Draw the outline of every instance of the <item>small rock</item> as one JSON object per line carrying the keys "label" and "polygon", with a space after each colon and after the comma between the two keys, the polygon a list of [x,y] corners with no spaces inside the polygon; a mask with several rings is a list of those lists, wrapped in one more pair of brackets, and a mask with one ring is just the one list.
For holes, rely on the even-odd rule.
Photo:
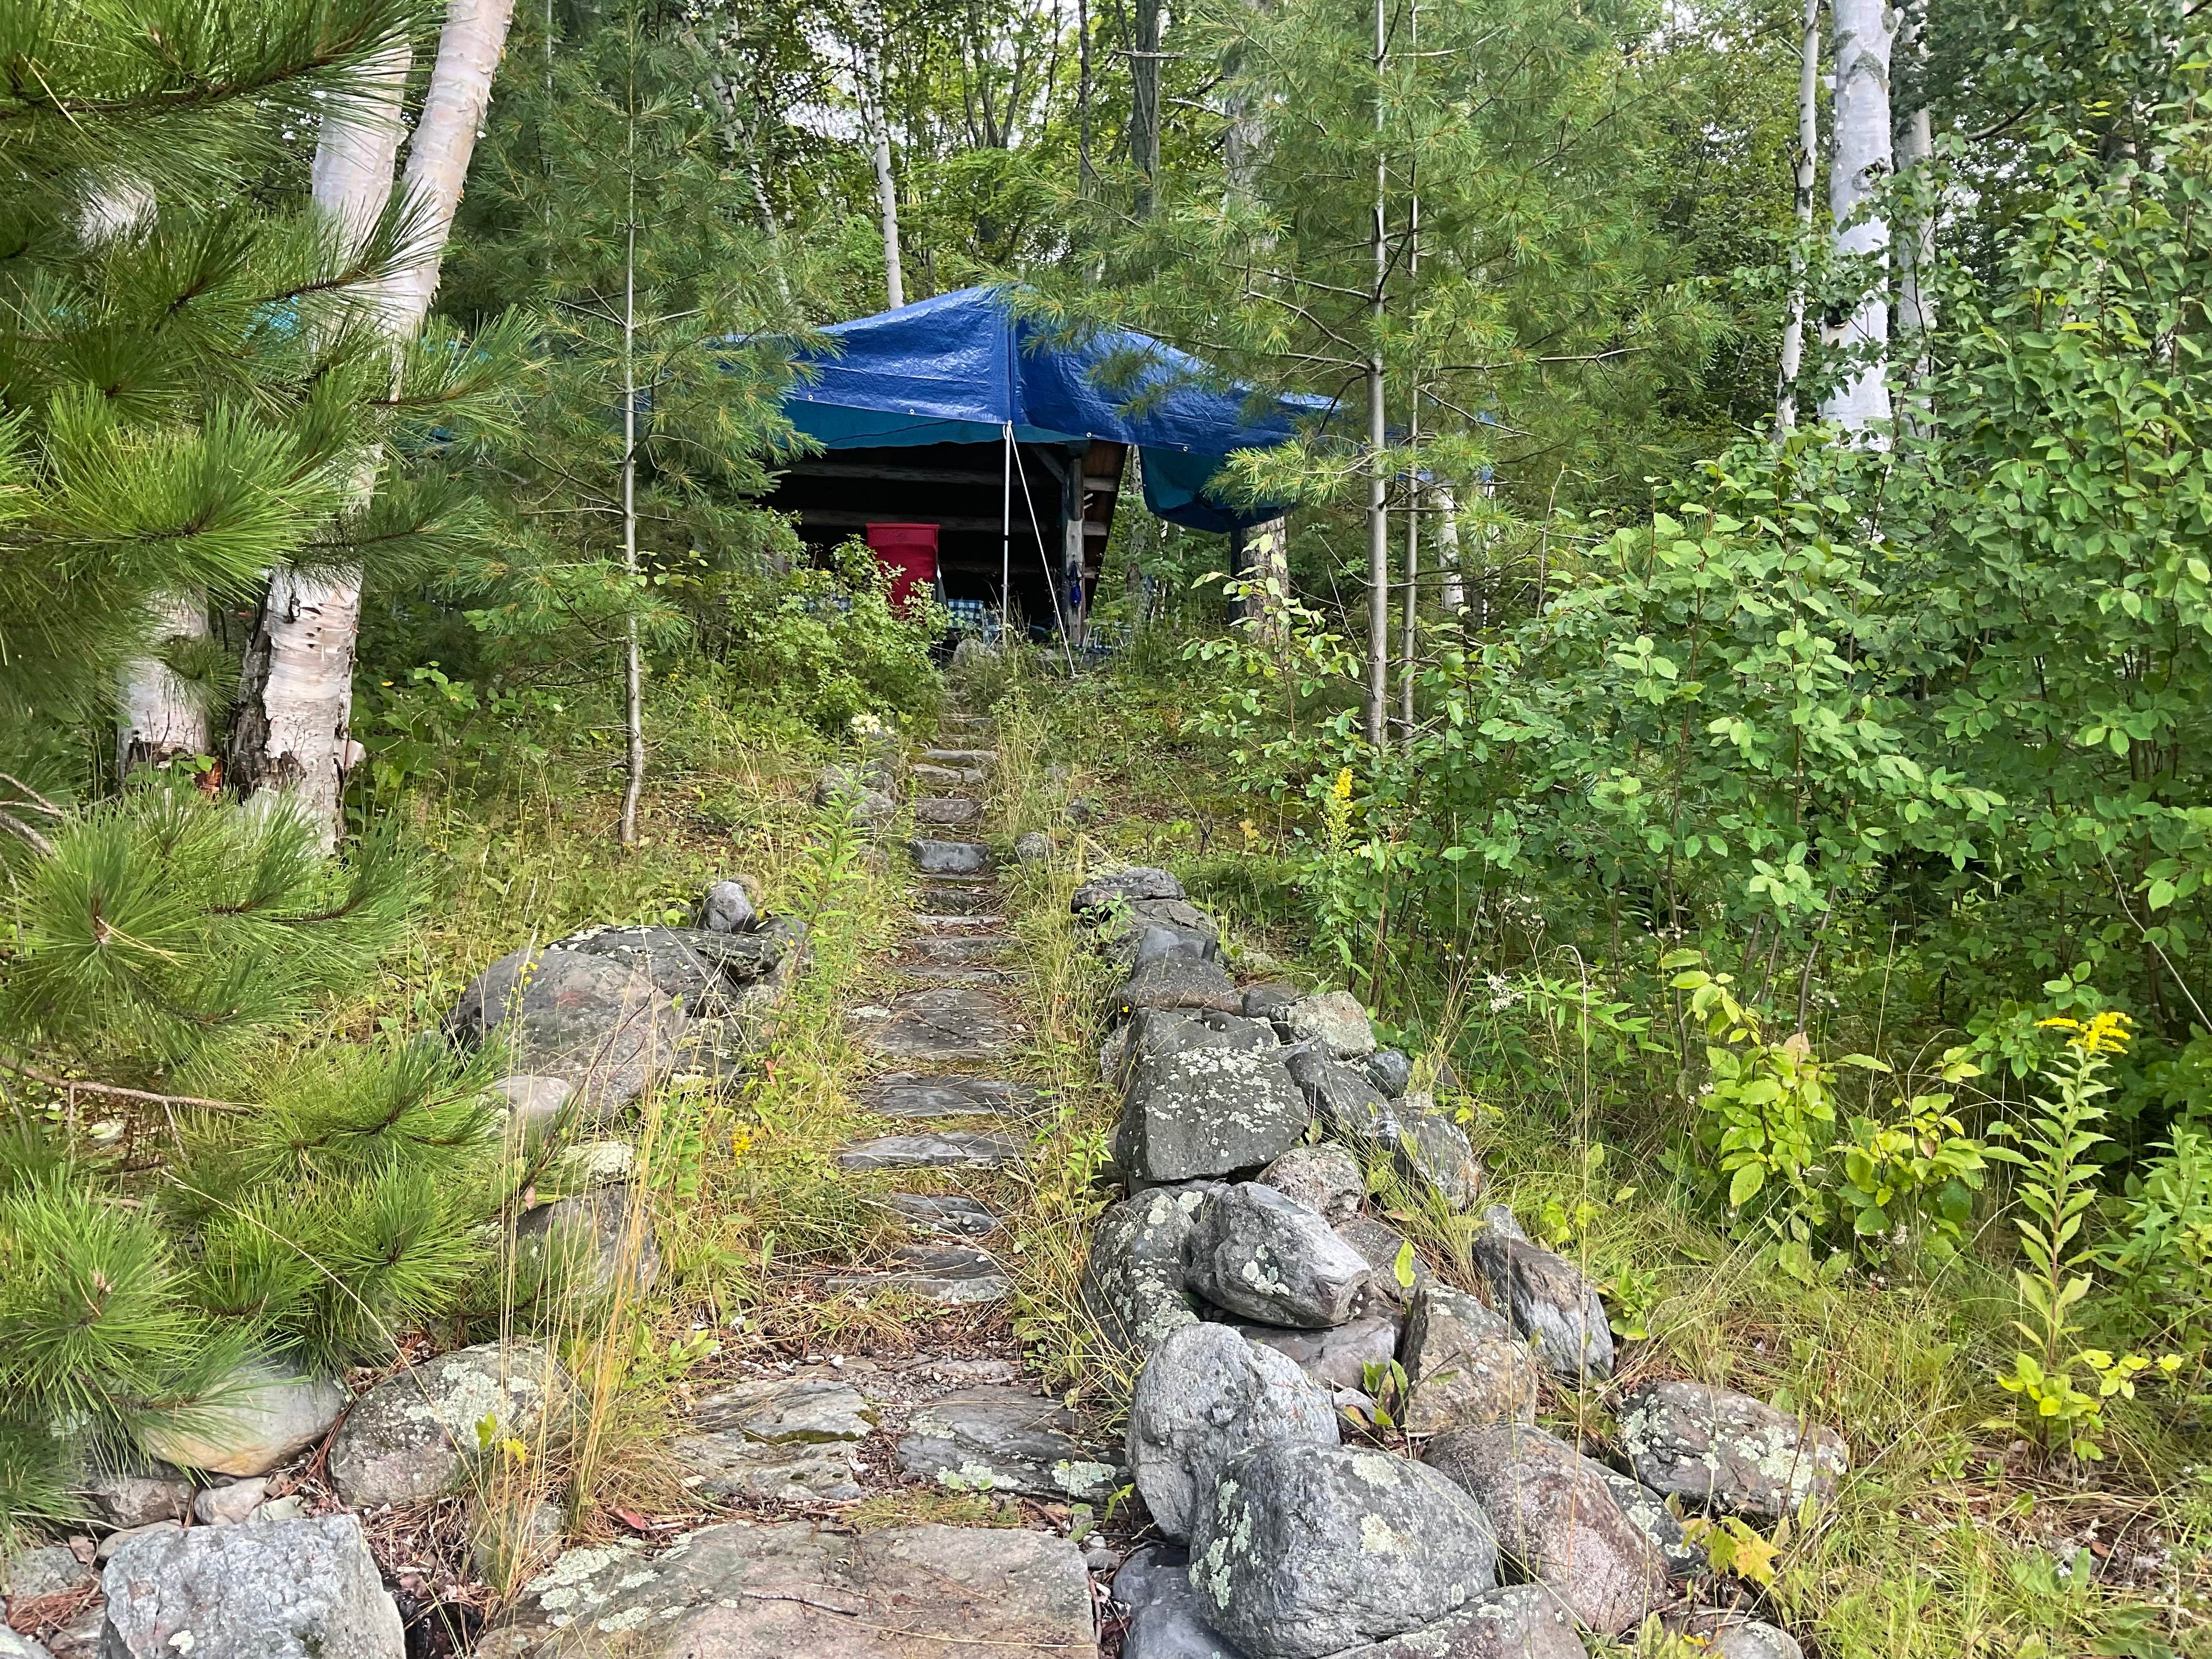
{"label": "small rock", "polygon": [[1431,1272],[1416,1252],[1411,1260],[1412,1285],[1401,1285],[1396,1273],[1408,1243],[1404,1235],[1384,1223],[1367,1216],[1355,1216],[1337,1224],[1337,1235],[1359,1254],[1373,1271],[1372,1291],[1401,1310],[1408,1307],[1413,1292],[1431,1280]]}
{"label": "small rock", "polygon": [[1825,1505],[1850,1463],[1843,1437],[1829,1427],[1808,1428],[1750,1396],[1689,1381],[1669,1381],[1645,1384],[1627,1393],[1616,1413],[1622,1444],[1638,1480],[1660,1493],[1680,1496],[1689,1506],[1771,1521],[1793,1514],[1807,1498]]}
{"label": "small rock", "polygon": [[1695,1644],[1697,1651],[1707,1659],[1803,1659],[1803,1649],[1791,1636],[1777,1627],[1733,1610],[1698,1608],[1671,1612],[1662,1616],[1662,1627],[1670,1634]]}
{"label": "small rock", "polygon": [[1014,854],[1018,861],[1025,865],[1047,863],[1052,859],[1054,848],[1050,836],[1043,832],[1032,830],[1016,837],[1013,847]]}
{"label": "small rock", "polygon": [[[1201,962],[1215,961],[1215,941],[1205,935],[1148,922],[1135,931],[1128,956],[1128,965],[1133,975],[1161,958],[1181,956]],[[1241,1006],[1241,995],[1237,1007],[1225,1011],[1236,1013]]]}
{"label": "small rock", "polygon": [[1373,1054],[1377,1045],[1366,1011],[1350,992],[1340,990],[1300,998],[1277,1017],[1291,1029],[1296,1039],[1317,1042],[1337,1060],[1355,1059]]}
{"label": "small rock", "polygon": [[960,1390],[914,1410],[896,1450],[899,1466],[909,1474],[957,1492],[1015,1492],[1059,1501],[1103,1501],[1120,1482],[1120,1471],[1113,1462],[1093,1454],[1073,1439],[1078,1419],[1057,1401],[1012,1386],[986,1386]]}
{"label": "small rock", "polygon": [[959,640],[954,649],[950,664],[952,672],[962,674],[978,672],[997,661],[998,651],[980,638],[970,635]]}
{"label": "small rock", "polygon": [[1191,1544],[1190,1578],[1206,1621],[1256,1659],[1313,1659],[1434,1624],[1496,1583],[1496,1548],[1490,1521],[1465,1492],[1436,1471],[1378,1450],[1279,1441],[1241,1454],[1224,1468],[1211,1503],[1201,1507]]}
{"label": "small rock", "polygon": [[517,1256],[525,1275],[552,1286],[559,1297],[604,1297],[625,1282],[634,1289],[648,1288],[657,1281],[661,1260],[646,1208],[630,1185],[618,1184],[595,1188],[526,1211],[515,1225]]}
{"label": "small rock", "polygon": [[558,1159],[559,1182],[566,1187],[589,1188],[623,1182],[632,1175],[635,1154],[629,1142],[613,1139],[599,1139],[580,1143],[567,1149]]}
{"label": "small rock", "polygon": [[738,1432],[690,1434],[678,1437],[672,1449],[686,1473],[686,1487],[704,1497],[724,1502],[767,1501],[793,1503],[851,1500],[865,1495],[854,1469],[854,1454],[851,1443],[844,1441],[771,1444],[752,1440]]}
{"label": "small rock", "polygon": [[0,1659],[55,1659],[50,1649],[31,1638],[19,1633],[3,1624],[0,1624]]}
{"label": "small rock", "polygon": [[1116,994],[1113,1018],[1124,1018],[1140,1007],[1161,1010],[1201,1010],[1236,1017],[1241,1009],[1242,997],[1227,973],[1218,963],[1201,959],[1175,949],[1176,938],[1164,930],[1152,929],[1147,934],[1169,940],[1169,949],[1146,958]]}
{"label": "small rock", "polygon": [[1310,1108],[1273,1052],[1206,1047],[1165,1054],[1144,1052],[1141,1037],[1124,1097],[1124,1109],[1115,1145],[1116,1164],[1128,1177],[1148,1182],[1178,1182],[1259,1169],[1297,1143],[1310,1120]]}
{"label": "small rock", "polygon": [[401,1620],[355,1516],[335,1516],[265,1525],[173,1530],[138,1535],[116,1552],[103,1577],[107,1607],[100,1654],[106,1659],[404,1659],[405,1643]]}
{"label": "small rock", "polygon": [[243,1522],[262,1502],[266,1493],[267,1479],[258,1477],[201,1490],[193,1502],[193,1517],[203,1524],[236,1524]]}
{"label": "small rock", "polygon": [[141,1465],[118,1470],[95,1470],[88,1475],[78,1491],[92,1516],[111,1528],[128,1529],[162,1520],[180,1520],[190,1513],[195,1491],[181,1470],[164,1463],[149,1468]]}
{"label": "small rock", "polygon": [[1192,1290],[1218,1305],[1264,1323],[1306,1328],[1340,1325],[1352,1317],[1355,1300],[1370,1274],[1366,1262],[1316,1213],[1273,1188],[1248,1182],[1216,1191],[1200,1208],[1184,1246],[1185,1280]]}
{"label": "small rock", "polygon": [[[1092,921],[1100,931],[1099,943],[1108,960],[1127,974],[1138,966],[1140,948],[1146,960],[1164,953],[1179,953],[1206,960],[1218,960],[1221,955],[1218,925],[1202,911],[1182,900],[1158,899],[1133,901],[1127,908],[1094,915]],[[1164,943],[1156,936],[1164,934],[1170,943]]]}
{"label": "small rock", "polygon": [[1531,1425],[1509,1422],[1451,1431],[1429,1442],[1424,1460],[1463,1486],[1480,1504],[1496,1528],[1499,1550],[1530,1578],[1552,1589],[1583,1625],[1614,1637],[1633,1630],[1668,1595],[1667,1574],[1652,1540],[1620,1510],[1597,1464],[1562,1441]]}
{"label": "small rock", "polygon": [[751,930],[758,916],[750,894],[739,881],[725,879],[715,882],[708,888],[700,908],[698,926],[705,931],[731,934]]}
{"label": "small rock", "polygon": [[264,1474],[323,1437],[347,1405],[344,1389],[330,1379],[308,1376],[289,1366],[256,1361],[240,1366],[191,1414],[158,1424],[143,1436],[142,1443],[152,1455],[181,1468],[242,1477]]}
{"label": "small rock", "polygon": [[1409,1434],[1428,1437],[1455,1428],[1505,1422],[1534,1423],[1540,1376],[1526,1345],[1514,1335],[1507,1322],[1473,1296],[1433,1282],[1416,1290],[1413,1297],[1401,1358],[1413,1391],[1402,1425]]}
{"label": "small rock", "polygon": [[295,1494],[283,1497],[267,1500],[253,1510],[250,1519],[257,1522],[276,1522],[300,1518],[307,1512],[303,1499]]}
{"label": "small rock", "polygon": [[956,796],[922,797],[913,803],[916,822],[933,827],[955,828],[969,825],[982,817],[982,804],[973,797]]}
{"label": "small rock", "polygon": [[571,1386],[564,1370],[547,1352],[531,1344],[490,1344],[461,1349],[408,1368],[372,1389],[356,1401],[331,1443],[326,1467],[342,1500],[356,1509],[406,1504],[441,1495],[453,1485],[480,1449],[479,1425],[489,1419],[495,1437],[531,1443],[549,1408],[568,1400]]}
{"label": "small rock", "polygon": [[1362,1389],[1369,1364],[1385,1365],[1395,1357],[1401,1338],[1401,1319],[1386,1304],[1377,1305],[1363,1295],[1361,1305],[1372,1310],[1358,1312],[1343,1325],[1320,1330],[1304,1330],[1230,1321],[1227,1326],[1249,1340],[1284,1356],[1329,1391]]}
{"label": "small rock", "polygon": [[94,1577],[91,1569],[79,1560],[74,1552],[63,1545],[49,1545],[21,1549],[0,1559],[0,1596],[10,1601],[42,1599],[74,1591]]}
{"label": "small rock", "polygon": [[1066,1538],[1022,1529],[923,1526],[884,1528],[853,1535],[800,1522],[767,1526],[732,1523],[686,1534],[657,1553],[622,1544],[569,1549],[527,1586],[501,1624],[478,1640],[474,1659],[945,1659],[956,1655],[998,1656],[1000,1659],[1066,1659],[1096,1650],[1091,1582],[1077,1547]]}
{"label": "small rock", "polygon": [[1133,1553],[1113,1579],[1111,1596],[1129,1619],[1121,1650],[1121,1659],[1244,1659],[1239,1651],[1206,1626],[1189,1579],[1187,1552],[1175,1546],[1148,1545]]}
{"label": "small rock", "polygon": [[944,841],[916,836],[908,845],[920,871],[926,874],[974,874],[988,870],[990,864],[988,848],[981,842]]}
{"label": "small rock", "polygon": [[1599,1292],[1571,1262],[1528,1241],[1508,1207],[1498,1204],[1485,1212],[1485,1225],[1472,1240],[1473,1258],[1492,1300],[1506,1308],[1514,1329],[1534,1343],[1543,1363],[1556,1374],[1567,1378],[1610,1375],[1614,1349],[1608,1322]]}
{"label": "small rock", "polygon": [[983,1205],[966,1196],[895,1193],[884,1194],[882,1201],[916,1225],[933,1233],[974,1237],[988,1234],[999,1225],[999,1218]]}
{"label": "small rock", "polygon": [[1172,1539],[1188,1537],[1198,1506],[1209,1500],[1220,1471],[1232,1457],[1255,1445],[1285,1439],[1335,1445],[1340,1436],[1328,1396],[1288,1358],[1246,1340],[1229,1326],[1201,1323],[1178,1330],[1155,1348],[1139,1374],[1130,1401],[1125,1452],[1137,1486],[1159,1528]]}
{"label": "small rock", "polygon": [[741,1382],[718,1389],[698,1402],[692,1415],[696,1428],[708,1432],[737,1431],[753,1440],[771,1443],[862,1441],[875,1430],[877,1410],[851,1385],[827,1378],[796,1378]]}
{"label": "small rock", "polygon": [[117,1551],[133,1540],[146,1535],[180,1531],[184,1523],[179,1521],[163,1520],[112,1533],[100,1540],[94,1555],[95,1562],[104,1565]]}
{"label": "small rock", "polygon": [[1097,877],[1077,888],[1071,899],[1071,910],[1078,915],[1111,909],[1118,901],[1126,904],[1146,900],[1183,900],[1186,896],[1181,882],[1170,872],[1157,868],[1137,866]]}
{"label": "small rock", "polygon": [[574,1093],[575,1085],[562,1077],[517,1075],[501,1079],[491,1085],[495,1093],[507,1104],[507,1133],[522,1145],[535,1146],[552,1127]]}
{"label": "small rock", "polygon": [[840,1168],[854,1170],[910,1168],[1000,1169],[1021,1161],[1023,1148],[1012,1135],[1000,1133],[948,1130],[932,1133],[879,1137],[850,1146],[837,1154]]}
{"label": "small rock", "polygon": [[1406,1176],[1428,1183],[1455,1209],[1466,1209],[1479,1195],[1484,1175],[1462,1129],[1427,1095],[1417,1094],[1386,1101],[1364,1072],[1309,1050],[1292,1054],[1287,1063],[1332,1133],[1350,1146],[1376,1156],[1388,1156]]}
{"label": "small rock", "polygon": [[1365,1193],[1365,1177],[1357,1160],[1340,1146],[1323,1144],[1293,1147],[1270,1163],[1255,1178],[1261,1183],[1273,1188],[1320,1215],[1334,1227],[1355,1216]]}
{"label": "small rock", "polygon": [[1093,1227],[1081,1285],[1083,1301],[1109,1340],[1141,1356],[1176,1330],[1198,1322],[1183,1282],[1182,1248],[1206,1191],[1206,1188],[1156,1188],[1110,1206]]}
{"label": "small rock", "polygon": [[1243,991],[1242,1012],[1247,1017],[1279,1022],[1285,1018],[1288,1010],[1306,994],[1297,987],[1281,981],[1271,981],[1249,986]]}
{"label": "small rock", "polygon": [[1385,1098],[1404,1096],[1410,1085],[1412,1073],[1411,1062],[1402,1052],[1393,1049],[1375,1051],[1365,1058],[1363,1067],[1370,1079]]}
{"label": "small rock", "polygon": [[1436,1625],[1374,1644],[1352,1649],[1333,1659],[1589,1659],[1588,1651],[1576,1632],[1573,1617],[1553,1591],[1536,1584],[1515,1584],[1486,1590]]}

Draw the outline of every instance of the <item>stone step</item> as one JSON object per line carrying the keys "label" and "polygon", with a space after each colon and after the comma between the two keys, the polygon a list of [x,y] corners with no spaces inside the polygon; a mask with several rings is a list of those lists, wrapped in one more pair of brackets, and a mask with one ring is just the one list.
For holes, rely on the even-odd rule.
{"label": "stone step", "polygon": [[906,1118],[927,1118],[1029,1112],[1042,1102],[1042,1092],[1032,1085],[1006,1079],[913,1073],[892,1073],[879,1078],[860,1089],[860,1103],[881,1115]]}
{"label": "stone step", "polygon": [[908,1246],[896,1252],[896,1266],[884,1272],[835,1276],[823,1280],[823,1288],[832,1292],[857,1291],[866,1295],[899,1291],[945,1305],[971,1305],[1003,1300],[1012,1294],[1012,1282],[989,1253],[972,1247]]}
{"label": "stone step", "polygon": [[999,1226],[999,1218],[980,1202],[963,1195],[951,1195],[894,1193],[884,1195],[884,1202],[914,1225],[927,1232],[955,1236],[982,1236]]}
{"label": "stone step", "polygon": [[913,803],[916,822],[925,825],[945,827],[960,827],[974,823],[981,816],[982,804],[973,797],[957,795],[919,797]]}
{"label": "stone step", "polygon": [[1079,1419],[1059,1401],[1014,1385],[983,1386],[958,1390],[915,1409],[896,1449],[898,1464],[908,1474],[939,1486],[946,1477],[1061,1502],[1103,1500],[1121,1480],[1119,1460],[1110,1449],[1086,1447],[1076,1438]]}
{"label": "stone step", "polygon": [[883,1136],[850,1145],[837,1154],[838,1165],[851,1171],[892,1169],[1000,1169],[1020,1161],[1023,1144],[1011,1134],[996,1132],[947,1130],[932,1133]]}
{"label": "stone step", "polygon": [[987,775],[981,768],[950,767],[923,763],[915,764],[911,769],[912,775],[917,781],[947,787],[979,786],[987,781]]}
{"label": "stone step", "polygon": [[1000,757],[998,750],[988,749],[933,748],[923,750],[921,756],[922,762],[936,765],[967,768],[988,768],[997,765]]}
{"label": "stone step", "polygon": [[918,927],[929,933],[941,934],[972,929],[979,931],[973,936],[986,937],[990,936],[981,931],[1003,926],[1006,920],[1003,914],[995,912],[969,914],[931,912],[917,912],[911,917]]}
{"label": "stone step", "polygon": [[1030,976],[1025,970],[980,965],[895,961],[890,967],[902,977],[933,985],[1012,986],[1028,983]]}
{"label": "stone step", "polygon": [[902,993],[887,1006],[866,1005],[852,1012],[863,1044],[878,1054],[900,1059],[930,1060],[995,1058],[1011,1052],[1030,1031],[1004,1000],[981,989],[963,987],[933,987]]}
{"label": "stone step", "polygon": [[1003,893],[996,885],[931,880],[921,884],[915,893],[917,908],[933,915],[978,914],[994,908],[1002,901]]}
{"label": "stone step", "polygon": [[919,937],[911,942],[913,951],[926,959],[943,963],[972,963],[998,959],[1018,946],[1019,939],[1010,934],[975,934],[964,937]]}
{"label": "stone step", "polygon": [[925,874],[971,875],[989,870],[991,861],[989,848],[984,843],[969,841],[941,840],[917,836],[908,843],[918,868]]}

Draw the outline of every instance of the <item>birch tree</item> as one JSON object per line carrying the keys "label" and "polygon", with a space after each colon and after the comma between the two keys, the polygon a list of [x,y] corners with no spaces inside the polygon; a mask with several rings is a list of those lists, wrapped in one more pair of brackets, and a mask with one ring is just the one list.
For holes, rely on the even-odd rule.
{"label": "birch tree", "polygon": [[[296,798],[332,846],[339,835],[344,775],[360,752],[349,734],[353,669],[362,606],[363,568],[356,561],[320,568],[283,564],[272,574],[247,652],[227,755],[228,781],[243,796],[278,789]],[[357,294],[362,316],[397,348],[412,340],[423,325],[510,20],[513,0],[451,0],[399,189],[411,257],[401,269]],[[319,144],[315,173],[319,200],[344,235],[386,212],[392,155],[381,133],[343,119],[327,129]],[[355,478],[355,511],[364,508],[374,490],[379,456],[362,455]],[[391,100],[376,116],[398,132]]]}
{"label": "birch tree", "polygon": [[1847,359],[1844,373],[1821,404],[1822,417],[1877,447],[1887,446],[1892,410],[1886,371],[1889,329],[1888,223],[1869,206],[1893,167],[1889,79],[1895,20],[1887,0],[1835,0],[1832,6],[1834,88],[1832,100],[1833,154],[1828,196],[1837,255],[1863,262],[1869,280],[1850,311],[1823,324],[1823,346]]}
{"label": "birch tree", "polygon": [[1807,245],[1811,235],[1818,170],[1821,0],[1804,0],[1795,145],[1793,153],[1795,243],[1790,252],[1790,280],[1780,349],[1776,407],[1777,434],[1794,429],[1797,415],[1796,383],[1801,371],[1807,303]]}

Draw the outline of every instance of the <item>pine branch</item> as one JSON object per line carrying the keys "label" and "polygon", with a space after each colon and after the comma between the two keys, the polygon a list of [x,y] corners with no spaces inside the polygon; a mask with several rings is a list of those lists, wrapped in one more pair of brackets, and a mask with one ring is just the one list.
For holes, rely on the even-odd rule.
{"label": "pine branch", "polygon": [[107,1097],[130,1100],[165,1106],[185,1106],[199,1109],[246,1113],[252,1109],[242,1103],[204,1097],[166,1094],[81,1079],[65,1079],[12,1059],[0,1058],[0,1068],[43,1085],[71,1093],[84,1092]]}

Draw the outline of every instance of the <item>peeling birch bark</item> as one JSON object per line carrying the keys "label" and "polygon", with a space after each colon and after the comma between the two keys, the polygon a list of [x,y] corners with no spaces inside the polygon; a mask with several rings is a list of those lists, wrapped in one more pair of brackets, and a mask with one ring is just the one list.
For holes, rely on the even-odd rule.
{"label": "peeling birch bark", "polygon": [[1461,566],[1461,537],[1455,491],[1451,484],[1438,483],[1429,487],[1437,514],[1440,578],[1439,601],[1446,615],[1459,619],[1467,608],[1466,589]]}
{"label": "peeling birch bark", "polygon": [[[204,702],[190,684],[155,656],[129,658],[121,669],[118,692],[118,763],[119,775],[126,777],[142,767],[166,765],[175,759],[208,752],[209,732]],[[204,606],[196,596],[171,594],[157,598],[153,604],[155,645],[172,641],[202,641],[209,637],[210,629]]]}
{"label": "peeling birch bark", "polygon": [[1892,409],[1886,374],[1889,328],[1887,261],[1891,229],[1883,219],[1861,211],[1893,167],[1889,82],[1895,15],[1883,0],[1837,0],[1832,8],[1834,153],[1830,176],[1830,204],[1838,255],[1872,257],[1881,274],[1848,316],[1824,324],[1821,336],[1829,349],[1851,352],[1864,361],[1823,400],[1821,416],[1875,447],[1887,447]]}
{"label": "peeling birch bark", "polygon": [[1797,412],[1796,388],[1802,366],[1804,324],[1807,310],[1805,240],[1810,234],[1817,182],[1819,133],[1818,103],[1820,47],[1820,15],[1822,0],[1805,0],[1801,46],[1801,68],[1794,165],[1794,218],[1799,243],[1790,255],[1791,278],[1779,356],[1776,411],[1776,434],[1784,434],[1796,428]]}

